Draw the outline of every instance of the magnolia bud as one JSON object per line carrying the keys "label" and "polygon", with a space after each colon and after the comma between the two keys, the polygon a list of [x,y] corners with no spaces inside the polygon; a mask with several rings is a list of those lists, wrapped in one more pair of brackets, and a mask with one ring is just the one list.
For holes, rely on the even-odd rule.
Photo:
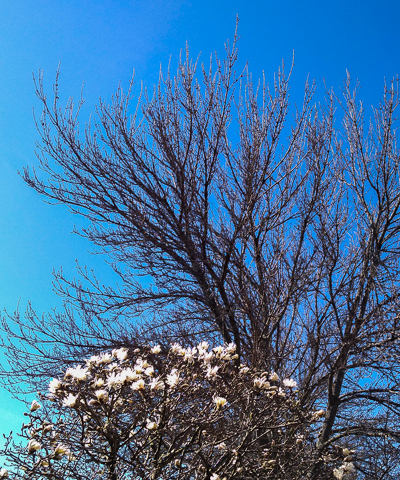
{"label": "magnolia bud", "polygon": [[35,400],[34,400],[31,405],[30,410],[32,412],[33,412],[41,408],[41,405]]}
{"label": "magnolia bud", "polygon": [[36,450],[37,451],[41,449],[41,447],[40,443],[33,439],[29,441],[28,446],[28,452],[29,454],[33,454]]}

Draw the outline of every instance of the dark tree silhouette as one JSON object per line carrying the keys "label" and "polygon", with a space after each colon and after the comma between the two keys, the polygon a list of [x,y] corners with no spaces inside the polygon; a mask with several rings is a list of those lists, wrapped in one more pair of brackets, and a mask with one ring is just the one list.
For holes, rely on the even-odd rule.
{"label": "dark tree silhouette", "polygon": [[340,100],[329,90],[324,104],[313,104],[314,85],[306,83],[303,106],[289,119],[289,77],[281,67],[270,89],[264,81],[254,86],[248,68],[236,74],[236,37],[222,62],[216,56],[209,68],[191,61],[187,51],[175,75],[162,76],[151,97],[144,89],[132,108],[133,86],[126,94],[119,87],[110,104],[100,102],[95,120],[80,133],[77,113],[71,100],[63,110],[59,105],[57,79],[53,103],[47,99],[40,76],[36,91],[44,112],[39,120],[41,177],[25,169],[24,180],[51,201],[60,202],[86,218],[91,224],[80,232],[109,257],[120,280],[120,289],[103,286],[91,273],[80,267],[81,281],[69,281],[61,272],[56,275],[56,287],[66,300],[66,310],[41,319],[31,309],[23,320],[17,314],[4,322],[11,365],[6,375],[37,383],[90,352],[158,339],[166,346],[178,338],[189,346],[201,340],[235,342],[241,362],[298,380],[302,403],[326,410],[317,441],[319,451],[312,476],[318,478],[321,459],[336,444],[356,449],[354,460],[361,479],[399,478],[399,301],[400,179],[395,112],[399,102],[397,81],[385,86],[383,98],[369,123],[348,74]]}

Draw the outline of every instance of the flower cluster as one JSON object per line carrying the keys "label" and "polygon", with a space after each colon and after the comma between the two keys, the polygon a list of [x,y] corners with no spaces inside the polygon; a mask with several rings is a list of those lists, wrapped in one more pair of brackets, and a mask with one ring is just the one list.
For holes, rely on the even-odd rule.
{"label": "flower cluster", "polygon": [[292,379],[280,379],[276,373],[257,371],[244,365],[238,366],[236,349],[234,344],[210,348],[207,342],[202,342],[196,347],[186,348],[174,343],[168,351],[158,345],[132,350],[122,348],[89,358],[84,364],[68,368],[64,376],[50,381],[47,393],[31,403],[29,427],[24,430],[27,441],[19,475],[23,478],[73,478],[82,476],[82,472],[91,471],[87,478],[117,478],[124,480],[132,478],[128,472],[140,472],[140,478],[223,479],[247,474],[252,478],[279,479],[280,472],[293,470],[293,478],[299,478],[309,467],[314,447],[309,432],[321,417],[299,405],[297,397],[297,383]]}

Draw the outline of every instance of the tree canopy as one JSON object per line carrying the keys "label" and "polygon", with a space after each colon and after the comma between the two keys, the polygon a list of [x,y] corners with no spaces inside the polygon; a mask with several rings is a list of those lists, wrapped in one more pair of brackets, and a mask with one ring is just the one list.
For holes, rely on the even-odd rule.
{"label": "tree canopy", "polygon": [[264,80],[254,85],[248,67],[237,73],[236,37],[222,61],[215,57],[208,67],[190,59],[188,50],[180,61],[175,77],[168,70],[150,96],[145,88],[132,106],[134,81],[126,94],[119,87],[110,104],[100,102],[93,121],[79,130],[80,101],[76,110],[71,99],[64,109],[59,104],[58,78],[54,90],[54,102],[47,99],[40,76],[36,92],[44,107],[37,124],[42,138],[38,153],[42,175],[26,168],[23,179],[50,201],[60,202],[87,219],[90,225],[80,232],[107,255],[120,280],[119,289],[104,286],[86,268],[80,268],[81,280],[67,280],[60,271],[55,284],[66,301],[65,310],[40,319],[31,308],[24,319],[17,315],[3,322],[11,367],[3,374],[29,382],[36,387],[66,368],[94,353],[114,348],[131,348],[156,341],[165,349],[178,339],[188,348],[207,340],[211,345],[235,343],[238,363],[295,380],[299,386],[299,406],[317,405],[325,411],[316,439],[316,453],[311,478],[321,478],[325,455],[336,445],[356,450],[354,463],[361,479],[399,478],[399,295],[400,175],[395,112],[399,102],[397,81],[385,85],[383,97],[369,121],[348,74],[340,97],[327,90],[325,103],[313,103],[314,85],[306,83],[303,105],[290,117],[289,76],[280,68],[271,87]]}

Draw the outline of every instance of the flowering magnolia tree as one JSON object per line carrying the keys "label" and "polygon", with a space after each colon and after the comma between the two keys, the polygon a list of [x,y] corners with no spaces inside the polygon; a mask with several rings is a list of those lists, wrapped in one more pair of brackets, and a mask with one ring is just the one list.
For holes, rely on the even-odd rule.
{"label": "flowering magnolia tree", "polygon": [[[2,454],[8,457],[8,469],[1,470],[0,476],[23,479],[129,480],[138,479],[294,479],[307,478],[315,458],[313,430],[317,428],[324,411],[312,411],[299,406],[295,380],[281,379],[273,372],[261,372],[238,364],[234,344],[210,350],[204,341],[198,347],[186,349],[176,344],[164,353],[159,346],[145,347],[131,351],[123,348],[88,359],[85,365],[67,369],[63,379],[53,379],[49,386],[49,393],[32,402],[28,415],[30,422],[22,427],[23,444],[17,445],[9,438]],[[326,459],[322,478],[349,478],[353,469],[349,451],[335,450]]]}

